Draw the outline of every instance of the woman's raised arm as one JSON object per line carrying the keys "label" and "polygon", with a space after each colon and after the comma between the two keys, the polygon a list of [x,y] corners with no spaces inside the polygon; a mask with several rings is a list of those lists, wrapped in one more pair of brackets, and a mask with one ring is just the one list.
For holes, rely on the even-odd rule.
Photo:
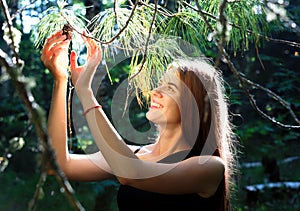
{"label": "woman's raised arm", "polygon": [[206,196],[212,195],[215,191],[223,177],[224,167],[222,160],[212,156],[201,157],[204,162],[199,162],[200,157],[196,157],[191,158],[174,164],[167,164],[151,162],[139,159],[126,144],[111,123],[104,112],[99,105],[93,93],[91,86],[91,82],[101,58],[101,49],[94,40],[83,37],[86,45],[88,54],[86,64],[79,67],[76,62],[77,57],[74,51],[71,55],[71,70],[72,80],[81,103],[91,132],[99,148],[110,167],[113,173],[122,184],[127,184],[144,190],[170,194],[195,193],[200,193]]}
{"label": "woman's raised arm", "polygon": [[109,172],[109,168],[106,162],[103,158],[100,152],[93,155],[83,155],[69,154],[67,144],[67,111],[66,98],[68,74],[67,72],[68,68],[68,48],[71,40],[66,40],[66,36],[62,35],[62,31],[60,31],[48,38],[42,51],[41,59],[46,67],[48,68],[52,75],[54,80],[54,84],[48,120],[48,134],[51,141],[51,144],[56,154],[57,161],[64,172],[69,179],[90,181],[97,180],[101,180],[109,178],[112,176]]}

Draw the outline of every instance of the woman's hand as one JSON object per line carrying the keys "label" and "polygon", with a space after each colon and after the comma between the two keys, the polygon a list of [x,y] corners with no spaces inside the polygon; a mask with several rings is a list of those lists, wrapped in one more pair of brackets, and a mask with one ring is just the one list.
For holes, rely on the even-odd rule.
{"label": "woman's hand", "polygon": [[[77,56],[75,51],[72,51],[70,57],[70,68],[71,72],[72,82],[75,87],[76,91],[90,89],[91,87],[91,83],[95,72],[102,58],[102,54],[101,47],[92,39],[85,36],[82,36],[83,39],[87,49],[87,56],[85,64],[81,66],[78,66],[77,61]],[[86,35],[85,31],[83,34]]]}
{"label": "woman's hand", "polygon": [[68,57],[68,47],[69,49],[70,40],[66,40],[66,35],[63,35],[62,29],[47,39],[45,44],[41,52],[41,59],[44,64],[49,70],[53,76],[54,80],[67,80],[68,76],[68,64],[69,66]]}

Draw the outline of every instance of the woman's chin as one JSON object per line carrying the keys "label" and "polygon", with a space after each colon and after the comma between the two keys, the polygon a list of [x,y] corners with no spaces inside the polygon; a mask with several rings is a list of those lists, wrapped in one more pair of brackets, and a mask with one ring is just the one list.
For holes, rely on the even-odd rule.
{"label": "woman's chin", "polygon": [[165,120],[163,113],[158,109],[150,109],[146,114],[146,118],[150,121],[154,123],[157,123],[164,122],[164,118]]}

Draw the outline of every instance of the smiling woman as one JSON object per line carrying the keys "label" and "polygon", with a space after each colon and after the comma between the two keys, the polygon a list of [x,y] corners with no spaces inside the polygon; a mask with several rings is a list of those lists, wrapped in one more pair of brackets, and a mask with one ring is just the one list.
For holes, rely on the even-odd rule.
{"label": "smiling woman", "polygon": [[160,86],[153,90],[151,96],[151,102],[149,110],[146,115],[149,120],[155,123],[163,123],[164,120],[168,126],[172,126],[175,131],[176,125],[180,127],[180,114],[179,105],[180,91],[179,89],[180,85],[180,81],[178,77],[173,73],[167,72],[161,81]]}
{"label": "smiling woman", "polygon": [[97,153],[90,155],[78,155],[68,153],[66,134],[66,103],[65,98],[67,83],[67,78],[65,72],[65,65],[68,65],[68,47],[70,40],[60,31],[47,39],[43,49],[41,58],[45,65],[50,71],[54,79],[54,87],[48,123],[48,132],[57,155],[58,161],[65,174],[69,179],[85,181],[97,181],[115,178],[121,183],[118,195],[118,205],[120,210],[165,210],[169,209],[196,210],[203,209],[210,210],[230,210],[229,187],[233,165],[232,148],[233,139],[230,126],[222,81],[219,72],[203,59],[193,60],[176,60],[168,68],[158,87],[151,92],[151,104],[147,115],[148,119],[156,124],[159,132],[155,143],[140,147],[127,145],[109,120],[94,96],[91,85],[94,74],[102,58],[101,47],[92,40],[83,36],[84,41],[88,52],[85,66],[77,66],[77,54],[73,51],[70,56],[70,67],[72,80],[81,103],[91,132],[99,149]]}

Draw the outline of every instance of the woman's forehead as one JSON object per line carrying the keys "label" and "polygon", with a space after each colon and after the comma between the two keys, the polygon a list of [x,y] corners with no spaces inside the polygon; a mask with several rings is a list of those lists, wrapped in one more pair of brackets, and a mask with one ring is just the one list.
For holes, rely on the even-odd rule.
{"label": "woman's forehead", "polygon": [[179,81],[179,77],[178,72],[171,69],[168,69],[165,73],[161,78],[160,81],[163,82],[174,82]]}

